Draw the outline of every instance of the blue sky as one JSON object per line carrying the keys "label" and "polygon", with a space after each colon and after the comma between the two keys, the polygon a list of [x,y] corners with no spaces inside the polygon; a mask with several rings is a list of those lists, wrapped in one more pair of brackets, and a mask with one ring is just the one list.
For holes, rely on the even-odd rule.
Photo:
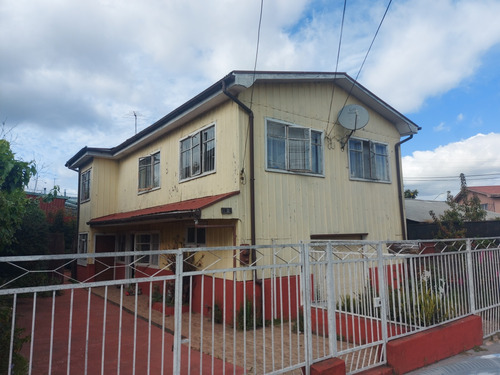
{"label": "blue sky", "polygon": [[[58,184],[70,194],[76,194],[77,174],[64,167],[65,162],[84,146],[113,147],[134,134],[133,110],[139,113],[138,126],[140,131],[233,70],[254,68],[260,1],[254,0],[110,1],[3,0],[0,6],[0,116],[17,156],[25,160],[36,160],[40,172],[29,188],[40,190]],[[469,185],[500,185],[500,129],[500,24],[497,19],[500,9],[500,0],[395,0],[391,5],[358,80],[366,87],[422,127],[422,131],[403,146],[403,170],[405,187],[419,190],[421,198],[444,199],[446,191],[458,192],[460,172],[467,174]],[[319,0],[264,0],[257,70],[335,71],[343,1]],[[356,76],[389,1],[359,1],[348,0],[338,70]]]}

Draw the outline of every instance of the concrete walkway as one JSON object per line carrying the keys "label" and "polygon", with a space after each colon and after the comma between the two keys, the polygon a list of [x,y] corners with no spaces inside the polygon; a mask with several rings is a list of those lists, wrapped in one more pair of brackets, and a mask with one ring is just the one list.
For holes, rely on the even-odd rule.
{"label": "concrete walkway", "polygon": [[[483,345],[461,353],[457,355],[443,360],[420,369],[415,370],[407,374],[410,375],[421,375],[441,373],[442,374],[451,374],[454,366],[456,366],[464,368],[468,362],[482,356],[500,353],[500,335],[496,334],[484,340]],[[489,375],[489,372],[484,373]],[[479,373],[478,371],[473,373]]]}

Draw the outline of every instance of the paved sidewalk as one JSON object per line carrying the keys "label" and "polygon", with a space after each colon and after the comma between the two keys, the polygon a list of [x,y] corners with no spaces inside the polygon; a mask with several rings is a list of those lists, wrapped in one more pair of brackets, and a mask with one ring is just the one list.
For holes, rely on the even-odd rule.
{"label": "paved sidewalk", "polygon": [[[459,370],[454,370],[454,367],[459,368],[464,368],[472,360],[477,360],[478,357],[494,354],[500,354],[500,334],[498,334],[484,340],[483,345],[461,353],[455,356],[443,360],[423,368],[412,371],[407,375],[425,375],[429,373],[436,374],[436,373],[449,374],[455,373]],[[486,372],[483,374],[495,374],[490,372]],[[482,372],[473,372],[471,373],[478,374]]]}

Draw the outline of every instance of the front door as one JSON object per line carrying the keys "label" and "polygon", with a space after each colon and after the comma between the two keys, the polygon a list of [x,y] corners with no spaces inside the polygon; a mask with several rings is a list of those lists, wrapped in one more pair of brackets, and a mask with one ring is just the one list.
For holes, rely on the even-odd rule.
{"label": "front door", "polygon": [[[99,257],[95,259],[95,269],[96,275],[95,280],[98,281],[113,280],[114,274],[113,270],[114,270],[115,261],[113,256],[109,257]],[[115,252],[115,235],[96,235],[95,253],[100,253]]]}

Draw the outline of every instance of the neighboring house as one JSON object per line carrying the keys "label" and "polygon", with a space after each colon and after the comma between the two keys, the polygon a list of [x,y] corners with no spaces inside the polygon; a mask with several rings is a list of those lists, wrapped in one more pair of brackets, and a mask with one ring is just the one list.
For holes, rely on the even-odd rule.
{"label": "neighboring house", "polygon": [[[481,207],[485,210],[500,213],[500,186],[475,186],[473,187],[467,187],[466,190],[467,198],[470,199],[472,195],[476,195],[479,199],[481,203]],[[460,193],[453,199],[459,203],[464,199],[463,195]]]}
{"label": "neighboring house", "polygon": [[[299,241],[336,239],[405,240],[405,226],[400,157],[400,145],[419,131],[419,127],[344,73],[258,72],[234,71],[141,132],[112,148],[83,147],[65,165],[79,174],[79,253],[122,250],[169,249],[181,246],[221,246],[251,244],[295,243]],[[336,121],[340,110],[353,103],[367,109],[369,120],[364,128],[346,129]],[[150,273],[164,265],[161,258],[153,256],[140,259],[141,272]],[[79,272],[90,277],[96,271],[93,262],[82,262]],[[124,275],[102,273],[99,277],[120,277]],[[351,112],[353,123],[357,124],[358,112]]]}
{"label": "neighboring house", "polygon": [[62,211],[64,216],[64,220],[67,221],[74,219],[77,215],[77,205],[78,201],[77,198],[67,196],[65,191],[63,196],[59,195],[50,199],[46,201],[44,198],[48,195],[46,192],[42,193],[32,192],[27,191],[26,196],[31,199],[35,199],[38,200],[40,209],[44,211],[48,219],[51,220],[54,215],[60,211]]}
{"label": "neighboring house", "polygon": [[[438,217],[444,214],[445,211],[450,209],[450,206],[444,201],[412,199],[405,199],[406,217],[408,232],[408,239],[430,239],[434,238],[438,231],[437,226],[433,224],[433,220],[429,212],[432,210]],[[466,228],[471,237],[474,236],[488,237],[498,235],[498,229],[500,226],[500,213],[486,211],[486,222],[480,222],[472,224],[466,224]],[[482,235],[472,235],[479,232]],[[491,229],[495,232],[490,233]]]}

